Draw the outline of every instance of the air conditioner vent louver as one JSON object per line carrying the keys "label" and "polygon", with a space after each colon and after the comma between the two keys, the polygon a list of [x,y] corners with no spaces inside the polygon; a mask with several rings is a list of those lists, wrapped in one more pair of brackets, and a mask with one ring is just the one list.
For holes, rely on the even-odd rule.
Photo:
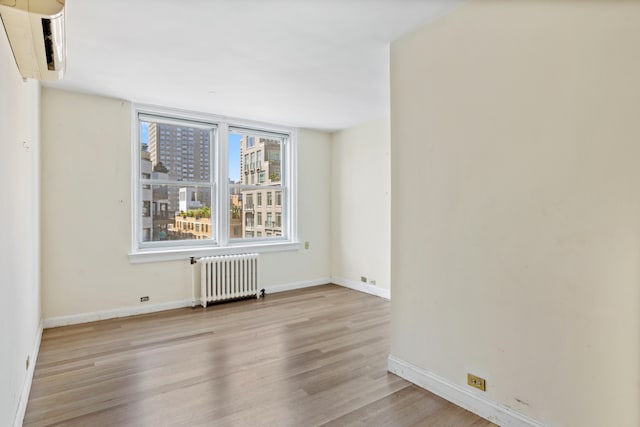
{"label": "air conditioner vent louver", "polygon": [[51,28],[51,20],[46,18],[42,18],[43,35],[44,39],[46,58],[47,66],[48,70],[55,70],[53,47],[52,35]]}
{"label": "air conditioner vent louver", "polygon": [[59,79],[63,77],[66,61],[64,0],[15,0],[13,6],[6,0],[0,0],[0,14],[14,54],[15,59],[22,77],[43,80]]}

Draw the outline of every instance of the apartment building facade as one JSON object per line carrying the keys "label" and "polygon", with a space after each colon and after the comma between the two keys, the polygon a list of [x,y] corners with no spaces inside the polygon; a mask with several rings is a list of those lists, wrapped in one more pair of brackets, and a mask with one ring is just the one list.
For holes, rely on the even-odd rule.
{"label": "apartment building facade", "polygon": [[241,184],[255,186],[254,188],[241,190],[241,197],[243,202],[242,217],[243,233],[245,238],[262,238],[282,236],[282,211],[281,160],[282,140],[263,136],[243,135],[240,142]]}
{"label": "apartment building facade", "polygon": [[[154,170],[166,171],[169,180],[176,181],[194,181],[209,182],[211,169],[209,162],[211,145],[209,131],[205,129],[161,123],[149,122],[148,127],[148,141],[150,157]],[[179,211],[179,187],[168,185],[167,190],[168,210],[175,213]],[[203,205],[211,206],[211,196],[208,189],[201,189],[198,195],[198,199]]]}

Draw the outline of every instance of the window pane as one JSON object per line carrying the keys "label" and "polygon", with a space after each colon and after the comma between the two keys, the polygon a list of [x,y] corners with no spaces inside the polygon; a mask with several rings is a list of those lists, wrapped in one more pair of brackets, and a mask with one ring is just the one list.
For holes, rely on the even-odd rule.
{"label": "window pane", "polygon": [[[241,217],[239,221],[230,223],[230,238],[234,239],[243,238],[253,238],[269,236],[278,237],[282,236],[281,224],[277,224],[276,218],[282,214],[281,195],[282,188],[281,163],[284,139],[276,136],[254,135],[240,131],[234,130],[229,133],[229,181],[231,185],[232,197],[237,197],[240,207],[235,213]],[[234,214],[233,207],[230,215],[233,220]],[[254,188],[245,188],[249,186]]]}
{"label": "window pane", "polygon": [[231,184],[254,185],[266,186],[273,185],[281,185],[281,163],[283,139],[275,137],[253,136],[236,132],[229,132],[229,179]]}
{"label": "window pane", "polygon": [[182,126],[149,121],[141,121],[141,167],[142,179],[185,181],[208,182],[210,178],[210,158],[211,130],[187,126],[186,123]]}
{"label": "window pane", "polygon": [[[243,238],[272,237],[276,238],[282,236],[282,206],[275,206],[273,203],[274,193],[278,195],[282,191],[279,186],[277,191],[272,188],[265,188],[258,186],[251,188],[244,188],[231,185],[230,189],[231,193],[230,230],[230,238],[235,239]],[[261,203],[262,200],[267,201],[266,205]],[[268,193],[272,194],[271,199]]]}
{"label": "window pane", "polygon": [[151,185],[149,189],[143,189],[142,194],[142,241],[190,240],[199,239],[212,239],[213,234],[212,214],[209,201],[211,191],[210,187],[204,187],[188,186],[182,187],[175,185]]}

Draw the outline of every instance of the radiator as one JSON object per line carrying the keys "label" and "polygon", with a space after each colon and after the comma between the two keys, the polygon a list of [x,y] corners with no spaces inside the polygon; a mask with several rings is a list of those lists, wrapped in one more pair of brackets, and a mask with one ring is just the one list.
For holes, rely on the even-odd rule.
{"label": "radiator", "polygon": [[198,262],[201,266],[201,303],[204,308],[208,302],[213,302],[246,297],[255,295],[259,299],[258,260],[258,254],[241,254],[239,255],[230,255],[200,258]]}

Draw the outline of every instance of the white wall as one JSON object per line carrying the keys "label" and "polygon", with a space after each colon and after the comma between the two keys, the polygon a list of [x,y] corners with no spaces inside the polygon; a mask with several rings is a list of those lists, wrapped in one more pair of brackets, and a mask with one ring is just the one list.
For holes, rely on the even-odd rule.
{"label": "white wall", "polygon": [[34,81],[22,82],[4,31],[0,35],[0,183],[0,223],[3,229],[0,243],[0,425],[8,427],[23,416],[24,406],[19,409],[21,395],[29,384],[29,374],[25,368],[28,354],[33,367],[35,348],[38,342],[41,315],[40,306],[39,265],[40,254],[39,239],[40,220],[39,207],[39,84]]}
{"label": "white wall", "polygon": [[309,249],[299,251],[276,253],[266,253],[262,255],[262,276],[266,286],[276,287],[283,284],[292,284],[330,278],[331,274],[330,257],[330,231],[331,227],[330,214],[330,183],[331,139],[328,133],[299,129],[298,134],[298,232],[300,242],[310,242]]}
{"label": "white wall", "polygon": [[[47,319],[142,306],[138,298],[149,295],[149,304],[165,304],[191,299],[191,272],[188,260],[130,265],[127,255],[130,251],[131,191],[131,104],[123,101],[44,88],[42,93],[43,167],[43,228],[42,232],[43,316]],[[330,211],[329,188],[330,135],[301,129],[298,140],[299,173],[299,238],[311,242],[309,250],[264,254],[262,260],[262,277],[266,287],[328,279],[330,275]]]}
{"label": "white wall", "polygon": [[331,173],[331,193],[332,243],[331,260],[332,274],[335,282],[360,282],[362,276],[367,277],[368,281],[375,280],[375,286],[388,292],[390,284],[390,122],[388,117],[332,134]]}
{"label": "white wall", "polygon": [[603,426],[636,427],[640,424],[639,408],[640,320],[640,105],[640,2],[534,2],[471,1],[446,17],[394,43],[391,48],[392,222],[392,355],[465,388],[467,371],[488,378],[485,397],[553,426]]}

